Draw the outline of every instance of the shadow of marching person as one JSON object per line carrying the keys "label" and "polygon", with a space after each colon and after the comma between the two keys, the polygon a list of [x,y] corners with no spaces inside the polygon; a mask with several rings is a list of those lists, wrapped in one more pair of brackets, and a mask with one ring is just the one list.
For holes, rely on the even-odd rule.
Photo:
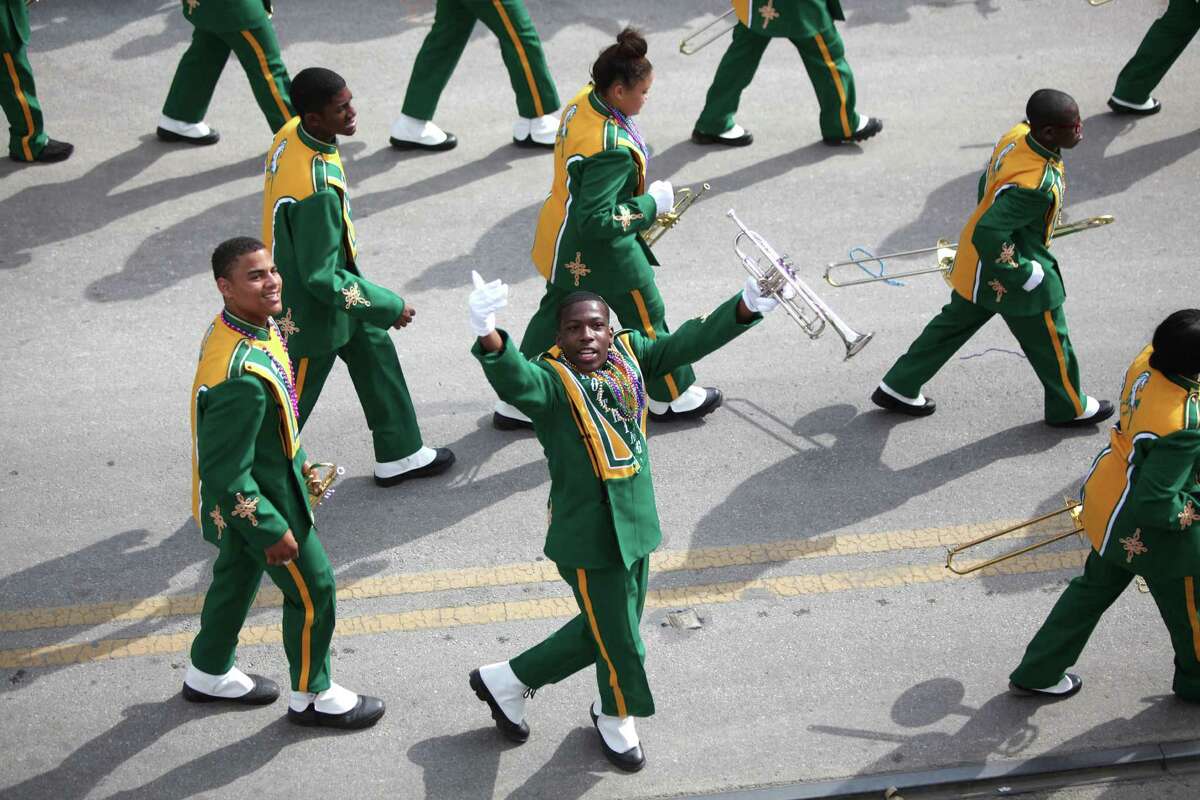
{"label": "shadow of marching person", "polygon": [[425,800],[493,800],[501,754],[520,746],[501,738],[490,721],[487,726],[457,734],[429,738],[413,744],[406,753],[409,761],[423,769],[424,793]]}
{"label": "shadow of marching person", "polygon": [[974,6],[977,14],[984,19],[999,11],[998,0],[876,0],[876,2],[861,5],[847,9],[847,19],[844,27],[862,27],[875,24],[884,25],[894,25],[907,23],[913,20],[911,8],[915,6],[928,6],[938,11],[942,11],[957,6]]}
{"label": "shadow of marching person", "polygon": [[577,800],[586,794],[603,779],[601,773],[622,774],[617,768],[607,762],[599,748],[597,731],[591,725],[572,729],[562,740],[549,760],[544,764],[521,785],[508,794],[506,800]]}

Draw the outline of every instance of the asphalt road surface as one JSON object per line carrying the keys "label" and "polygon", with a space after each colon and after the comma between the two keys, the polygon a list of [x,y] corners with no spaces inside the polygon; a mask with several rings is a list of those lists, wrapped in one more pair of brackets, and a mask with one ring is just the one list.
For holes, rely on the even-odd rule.
{"label": "asphalt road surface", "polygon": [[[467,671],[532,646],[573,613],[570,593],[541,554],[547,474],[536,439],[490,428],[491,392],[471,356],[465,304],[472,269],[514,286],[500,324],[520,335],[542,292],[528,256],[537,209],[550,184],[551,157],[510,146],[515,109],[494,37],[478,28],[434,118],[462,142],[444,155],[397,154],[386,144],[433,1],[278,2],[275,23],[290,71],[324,64],[347,76],[359,113],[359,135],[342,142],[367,276],[402,293],[418,311],[415,325],[394,334],[427,443],[453,447],[459,462],[446,476],[383,490],[371,483],[371,439],[344,368],[336,368],[304,437],[309,453],[347,468],[317,521],[340,584],[334,679],[387,700],[389,713],[370,731],[334,736],[289,725],[282,702],[245,712],[191,707],[178,694],[214,554],[189,518],[189,394],[200,337],[219,306],[207,260],[219,240],[259,231],[262,160],[271,137],[236,62],[229,64],[206,119],[223,135],[217,147],[190,149],[156,142],[153,127],[190,29],[172,0],[48,0],[33,7],[32,61],[50,135],[76,144],[75,157],[60,166],[0,165],[0,358],[0,719],[4,732],[0,798],[365,797],[623,799],[687,795],[1194,739],[1200,710],[1171,698],[1171,645],[1150,597],[1131,588],[1101,623],[1078,666],[1086,685],[1070,702],[1045,705],[1007,695],[1007,674],[1082,558],[1083,543],[1068,541],[995,573],[959,579],[941,568],[944,545],[1061,505],[1106,439],[1102,429],[1065,433],[1042,425],[1040,387],[1004,325],[993,321],[925,389],[940,405],[933,418],[903,422],[873,409],[868,394],[948,296],[937,277],[838,291],[820,282],[821,266],[860,246],[879,254],[955,237],[974,205],[977,174],[995,139],[1019,119],[1030,92],[1046,85],[1072,92],[1082,108],[1085,141],[1067,155],[1070,218],[1111,212],[1117,224],[1060,242],[1070,328],[1087,392],[1113,400],[1125,369],[1167,312],[1197,304],[1195,188],[1200,172],[1200,49],[1185,53],[1157,90],[1165,111],[1135,123],[1104,108],[1116,74],[1165,2],[1117,2],[1094,9],[1081,0],[845,0],[844,37],[862,112],[885,118],[885,132],[864,145],[831,149],[820,143],[816,102],[796,52],[773,43],[737,117],[757,138],[749,149],[702,149],[688,140],[724,43],[685,58],[678,40],[724,10],[721,0],[529,0],[563,98],[584,84],[592,58],[627,21],[646,31],[657,79],[640,123],[652,146],[651,177],[714,188],[656,248],[670,322],[705,313],[742,287],[728,208],[799,263],[802,275],[851,326],[876,338],[849,363],[832,333],[811,342],[781,313],[699,364],[700,383],[724,389],[727,404],[700,424],[655,427],[650,437],[665,542],[656,558],[643,631],[658,714],[637,724],[650,763],[636,777],[615,772],[602,757],[586,709],[596,691],[590,672],[541,690],[529,706],[530,742],[506,745],[467,686]],[[247,624],[239,666],[287,682],[276,594],[265,589]],[[1162,793],[1128,794],[1128,783],[1058,798],[1196,796],[1161,782]]]}

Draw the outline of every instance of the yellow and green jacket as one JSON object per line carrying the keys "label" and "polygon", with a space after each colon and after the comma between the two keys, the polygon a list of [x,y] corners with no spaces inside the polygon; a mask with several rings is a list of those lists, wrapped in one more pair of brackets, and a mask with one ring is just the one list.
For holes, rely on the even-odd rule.
{"label": "yellow and green jacket", "polygon": [[1094,547],[1102,557],[1134,573],[1165,578],[1200,575],[1200,524],[1193,524],[1200,519],[1200,383],[1193,379],[1162,373],[1149,365],[1152,348],[1147,346],[1128,368],[1121,395],[1120,418],[1110,431],[1110,442],[1095,459],[1084,485],[1082,523]]}
{"label": "yellow and green jacket", "polygon": [[216,33],[224,33],[255,28],[268,24],[271,11],[271,0],[182,0],[183,15],[197,28]]}
{"label": "yellow and green jacket", "polygon": [[[484,352],[477,341],[472,351],[499,397],[529,415],[545,454],[551,478],[545,555],[561,566],[575,568],[628,567],[657,547],[661,539],[645,431],[645,412],[636,424],[624,421],[612,411],[617,402],[603,380],[575,373],[555,347],[533,360],[526,360],[502,330],[503,348],[495,353]],[[613,346],[645,377],[660,376],[709,354],[758,323],[739,324],[735,316],[740,293],[706,316],[687,321],[674,332],[652,340],[633,330],[623,330],[614,335]]]}
{"label": "yellow and green jacket", "polygon": [[[229,528],[243,537],[251,546],[265,549],[279,540],[289,529],[301,544],[314,525],[301,468],[307,458],[299,441],[299,425],[291,399],[292,374],[288,354],[273,322],[264,330],[224,311],[213,320],[202,342],[192,393],[191,415],[193,484],[192,489],[192,513],[206,540],[216,545]],[[226,319],[253,338],[248,338],[225,323]]]}
{"label": "yellow and green jacket", "polygon": [[1033,139],[1027,123],[1020,123],[1008,131],[998,142],[979,181],[979,203],[960,234],[957,254],[948,277],[954,290],[965,299],[996,312],[1013,316],[1032,316],[1061,306],[1065,299],[1065,290],[1058,264],[1049,247],[1065,196],[1064,164],[1059,154],[1046,149]]}
{"label": "yellow and green jacket", "polygon": [[270,250],[283,278],[282,300],[285,310],[277,322],[291,353],[298,358],[329,354],[347,342],[360,322],[383,328],[390,327],[400,316],[406,304],[398,295],[364,278],[357,267],[357,241],[347,189],[347,179],[336,145],[309,136],[295,116],[276,134],[266,158],[262,226],[262,239]]}
{"label": "yellow and green jacket", "polygon": [[646,160],[635,142],[619,125],[589,84],[564,107],[556,140],[553,185],[539,215],[532,254],[533,263],[548,282],[563,289],[592,291],[604,296],[629,291],[654,281],[652,266],[659,264],[638,233],[653,224],[657,204],[646,191]]}
{"label": "yellow and green jacket", "polygon": [[753,32],[768,37],[807,38],[815,36],[833,26],[835,20],[846,19],[838,0],[732,0],[732,6],[739,21]]}

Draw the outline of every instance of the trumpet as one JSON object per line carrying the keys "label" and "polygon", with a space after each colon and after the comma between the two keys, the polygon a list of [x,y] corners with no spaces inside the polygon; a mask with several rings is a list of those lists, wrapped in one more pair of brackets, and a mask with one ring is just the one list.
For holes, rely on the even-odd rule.
{"label": "trumpet", "polygon": [[[952,243],[945,239],[939,239],[933,247],[923,248],[880,255],[866,260],[870,261],[899,258],[932,253],[936,253],[937,262],[935,266],[915,269],[902,272],[848,280],[836,280],[833,272],[842,267],[860,265],[860,260],[850,260],[828,263],[824,275],[825,281],[833,287],[840,288],[928,274],[940,273],[949,282],[949,273],[954,261],[958,244]],[[1052,238],[1060,238],[1067,235],[1104,226],[1116,221],[1113,215],[1098,215],[1071,223],[1057,226],[1052,233]]]}
{"label": "trumpet", "polygon": [[[311,463],[309,471],[306,475],[306,485],[310,507],[315,508],[325,500],[331,497],[336,490],[331,487],[338,477],[344,474],[346,469],[330,462]],[[324,475],[319,471],[324,470]]]}
{"label": "trumpet", "polygon": [[740,23],[735,16],[734,21],[698,42],[692,41],[736,12],[731,8],[722,15],[695,32],[686,37],[680,42],[679,51],[685,55],[692,55],[733,30]]}
{"label": "trumpet", "polygon": [[[812,340],[819,337],[827,326],[831,326],[841,339],[846,351],[844,360],[848,360],[864,348],[873,336],[873,332],[864,334],[856,332],[847,324],[796,274],[791,263],[779,254],[762,236],[746,227],[731,208],[726,215],[741,229],[734,241],[734,250],[745,268],[758,283],[761,291],[774,297],[789,315]],[[748,254],[739,245],[744,240],[750,242],[758,251],[757,255]]]}
{"label": "trumpet", "polygon": [[640,234],[643,240],[648,246],[652,246],[669,230],[676,225],[683,214],[698,198],[711,188],[709,183],[703,183],[698,191],[694,191],[689,187],[684,187],[678,190],[674,203],[671,210],[657,216],[652,224]]}
{"label": "trumpet", "polygon": [[[958,575],[966,575],[1004,561],[1008,560],[1082,532],[1083,528],[1081,517],[1083,507],[1079,501],[1065,498],[1065,506],[1059,509],[952,548],[948,548],[945,567]],[[1021,529],[1027,528],[1049,519],[1057,517],[1069,513],[1072,525],[1071,529],[1057,533],[1045,539],[962,569],[953,564],[954,557],[969,549]]]}

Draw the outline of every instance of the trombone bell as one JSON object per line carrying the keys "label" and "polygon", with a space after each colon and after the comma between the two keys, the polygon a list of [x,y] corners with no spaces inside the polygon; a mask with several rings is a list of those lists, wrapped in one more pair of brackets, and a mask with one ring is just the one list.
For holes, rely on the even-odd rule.
{"label": "trombone bell", "polygon": [[[1083,505],[1078,501],[1068,499],[1064,507],[976,539],[953,548],[948,548],[945,567],[957,575],[966,575],[1035,550],[1073,535],[1080,534],[1083,530],[1081,517]],[[1069,514],[1072,524],[1072,529],[1060,532],[1044,540],[1023,547],[985,561],[962,568],[955,566],[952,561],[956,556],[969,549],[1016,531],[1024,529],[1063,514]]]}

